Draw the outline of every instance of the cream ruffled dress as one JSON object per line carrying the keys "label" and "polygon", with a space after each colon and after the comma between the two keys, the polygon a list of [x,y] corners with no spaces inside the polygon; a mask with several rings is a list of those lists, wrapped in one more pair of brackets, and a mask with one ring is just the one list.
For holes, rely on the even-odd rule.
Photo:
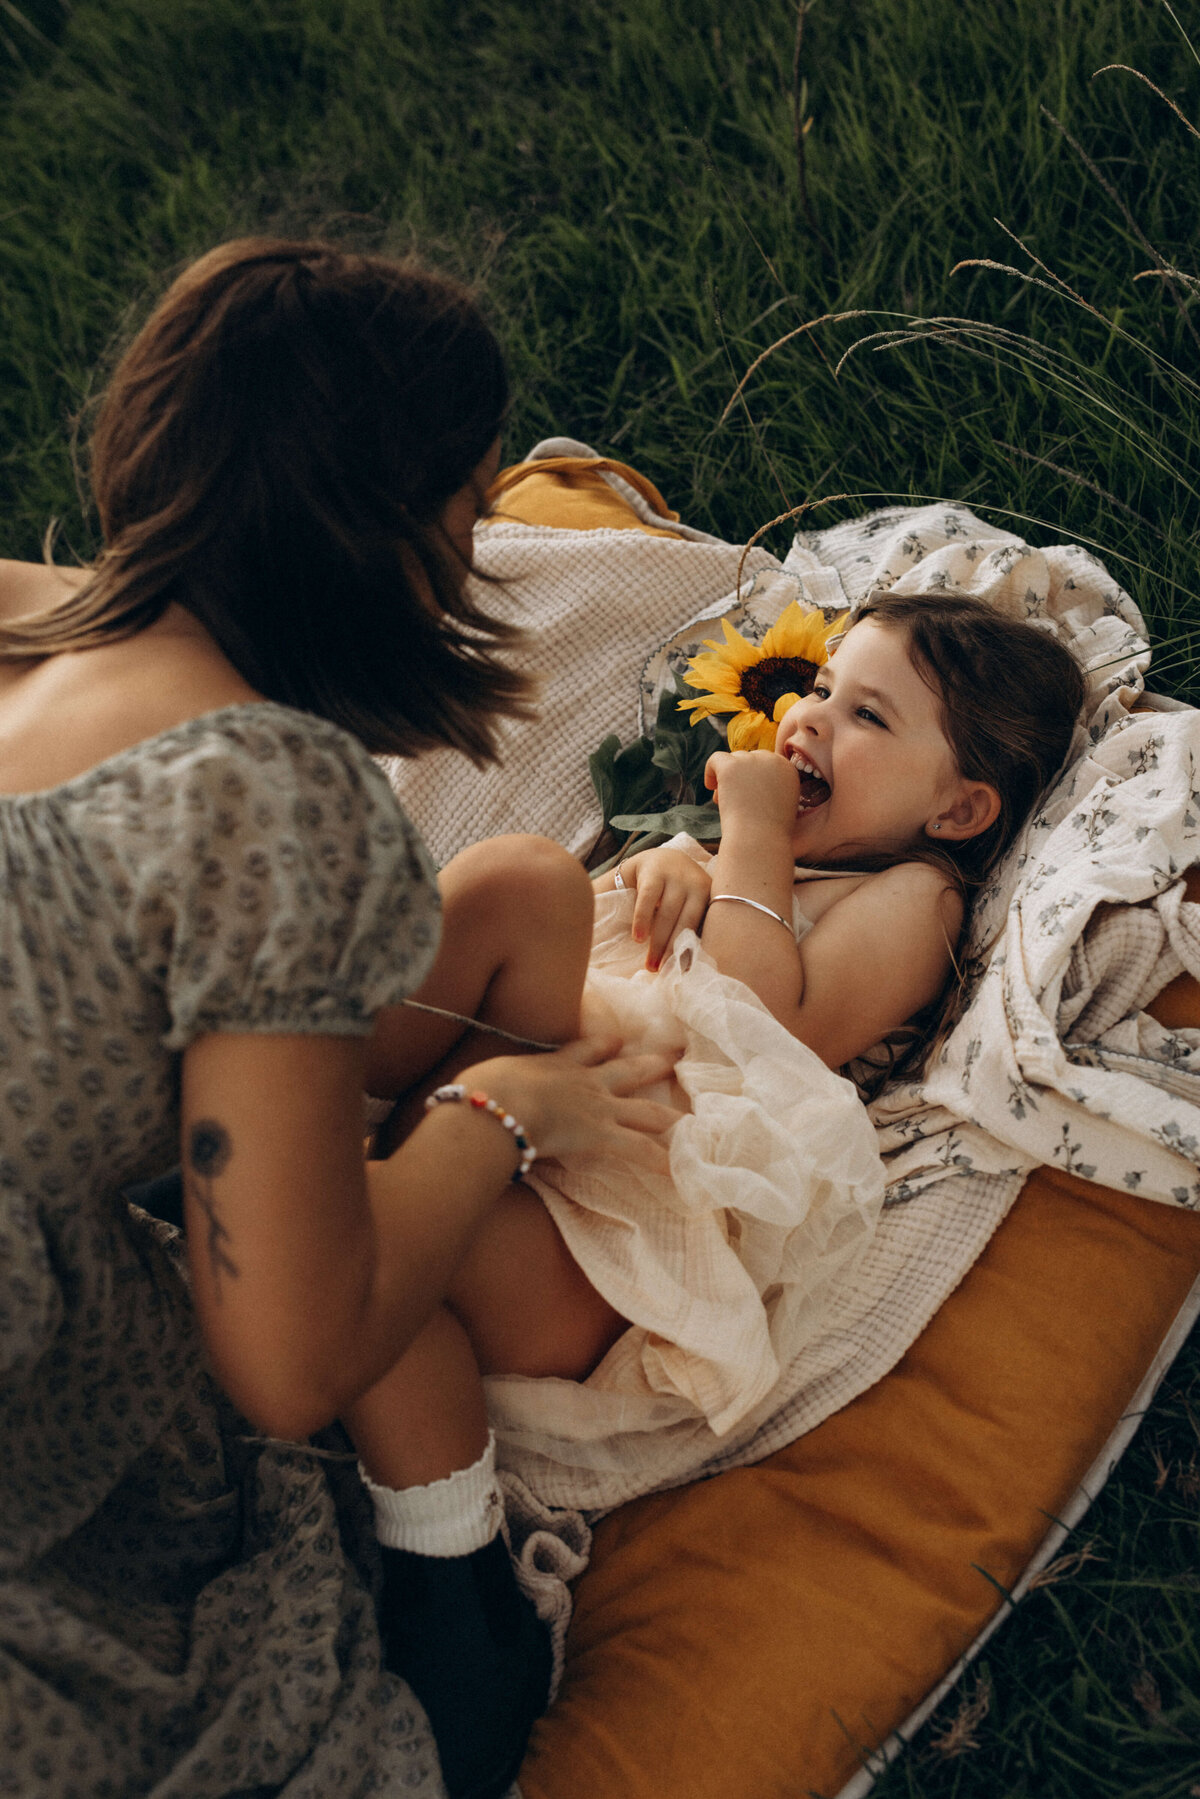
{"label": "cream ruffled dress", "polygon": [[[788,1362],[826,1329],[830,1294],[852,1271],[873,1234],[883,1201],[884,1175],[872,1126],[855,1089],[787,1031],[745,985],[720,973],[692,930],[681,933],[657,974],[644,969],[644,947],[631,939],[634,894],[597,895],[595,931],[585,1001],[586,1022],[619,1027],[629,1043],[683,1045],[674,1080],[655,1093],[682,1112],[670,1135],[670,1175],[595,1156],[538,1162],[528,1179],[554,1218],[573,1256],[596,1288],[631,1324],[585,1383],[506,1376],[487,1382],[502,1464],[545,1493],[545,1470],[555,1468],[553,1503],[569,1503],[569,1468],[613,1467],[648,1454],[648,1435],[691,1418],[699,1458],[754,1409],[764,1405]],[[707,862],[701,847],[683,837],[672,844]],[[795,908],[797,938],[812,927]]]}

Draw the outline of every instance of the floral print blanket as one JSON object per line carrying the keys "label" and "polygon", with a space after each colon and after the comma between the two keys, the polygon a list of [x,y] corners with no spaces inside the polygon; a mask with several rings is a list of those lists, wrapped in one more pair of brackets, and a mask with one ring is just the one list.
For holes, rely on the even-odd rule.
{"label": "floral print blanket", "polygon": [[1089,1180],[1190,1207],[1200,1207],[1200,1031],[1163,1029],[1144,1008],[1179,973],[1200,974],[1200,908],[1184,898],[1183,874],[1200,856],[1200,713],[1145,696],[1142,678],[1151,658],[1140,613],[1097,561],[1075,546],[1037,550],[958,511],[930,508],[904,517],[885,513],[806,541],[807,553],[833,558],[862,598],[855,574],[867,575],[869,589],[969,591],[1057,631],[1088,669],[1092,709],[1062,777],[975,905],[968,954],[970,1004],[924,1081],[889,1088],[872,1110],[890,1175],[889,1200],[896,1204],[955,1170],[994,1174],[1052,1163]]}
{"label": "floral print blanket", "polygon": [[896,1201],[955,1167],[991,1172],[1016,1165],[1054,1164],[1089,1180],[1194,1208],[1200,1203],[1200,1030],[1165,1030],[1144,1008],[1179,973],[1200,974],[1200,907],[1185,900],[1182,873],[1200,857],[1200,715],[1190,711],[1121,715],[1090,745],[1034,820],[1016,865],[975,926],[973,948],[982,951],[994,912],[1007,900],[1005,927],[988,961],[978,970],[971,1004],[922,1085],[891,1088],[873,1109]]}

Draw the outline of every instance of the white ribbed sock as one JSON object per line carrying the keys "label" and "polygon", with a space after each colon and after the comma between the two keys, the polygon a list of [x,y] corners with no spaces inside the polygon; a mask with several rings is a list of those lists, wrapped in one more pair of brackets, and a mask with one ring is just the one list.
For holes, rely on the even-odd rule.
{"label": "white ribbed sock", "polygon": [[424,1485],[395,1489],[375,1484],[360,1463],[359,1471],[373,1502],[377,1539],[385,1546],[424,1555],[445,1558],[463,1556],[487,1545],[501,1529],[503,1504],[495,1474],[495,1437],[489,1430],[487,1446],[476,1463],[449,1476]]}

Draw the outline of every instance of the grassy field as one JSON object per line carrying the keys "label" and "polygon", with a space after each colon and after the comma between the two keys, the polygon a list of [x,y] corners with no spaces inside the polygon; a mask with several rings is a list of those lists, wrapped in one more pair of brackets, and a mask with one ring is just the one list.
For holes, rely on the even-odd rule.
{"label": "grassy field", "polygon": [[[826,523],[883,495],[957,497],[1037,538],[1092,542],[1144,608],[1156,634],[1158,687],[1200,700],[1200,307],[1194,309],[1200,143],[1137,75],[1101,67],[1129,64],[1200,120],[1199,6],[1148,0],[815,0],[798,40],[794,0],[573,0],[524,9],[506,0],[74,0],[0,0],[0,550],[32,556],[52,515],[68,548],[86,555],[95,543],[68,446],[109,358],[174,266],[218,237],[246,229],[316,230],[391,249],[418,247],[483,284],[510,351],[518,388],[510,448],[557,431],[639,463],[690,521],[736,538],[800,501],[851,494],[811,516]],[[1200,1792],[1200,1354],[1193,1344],[1074,1547],[1091,1554],[1030,1598],[878,1792],[882,1798],[1180,1799]],[[848,312],[777,350],[723,423],[736,383],[756,356],[807,320]],[[864,334],[892,325],[911,341],[862,349],[836,374],[839,356]],[[957,334],[915,333],[904,317],[972,320]],[[1011,263],[1047,284],[977,267],[951,272],[969,258]],[[1056,287],[1007,234],[1013,232],[1079,299]]]}

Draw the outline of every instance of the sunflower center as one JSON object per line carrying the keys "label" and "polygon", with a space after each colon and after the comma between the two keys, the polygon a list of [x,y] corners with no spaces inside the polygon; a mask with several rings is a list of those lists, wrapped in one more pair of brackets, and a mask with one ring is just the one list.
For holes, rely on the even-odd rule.
{"label": "sunflower center", "polygon": [[740,687],[741,696],[751,708],[760,712],[768,719],[772,718],[776,703],[787,693],[797,693],[803,697],[811,692],[819,665],[802,657],[767,657],[743,670]]}

